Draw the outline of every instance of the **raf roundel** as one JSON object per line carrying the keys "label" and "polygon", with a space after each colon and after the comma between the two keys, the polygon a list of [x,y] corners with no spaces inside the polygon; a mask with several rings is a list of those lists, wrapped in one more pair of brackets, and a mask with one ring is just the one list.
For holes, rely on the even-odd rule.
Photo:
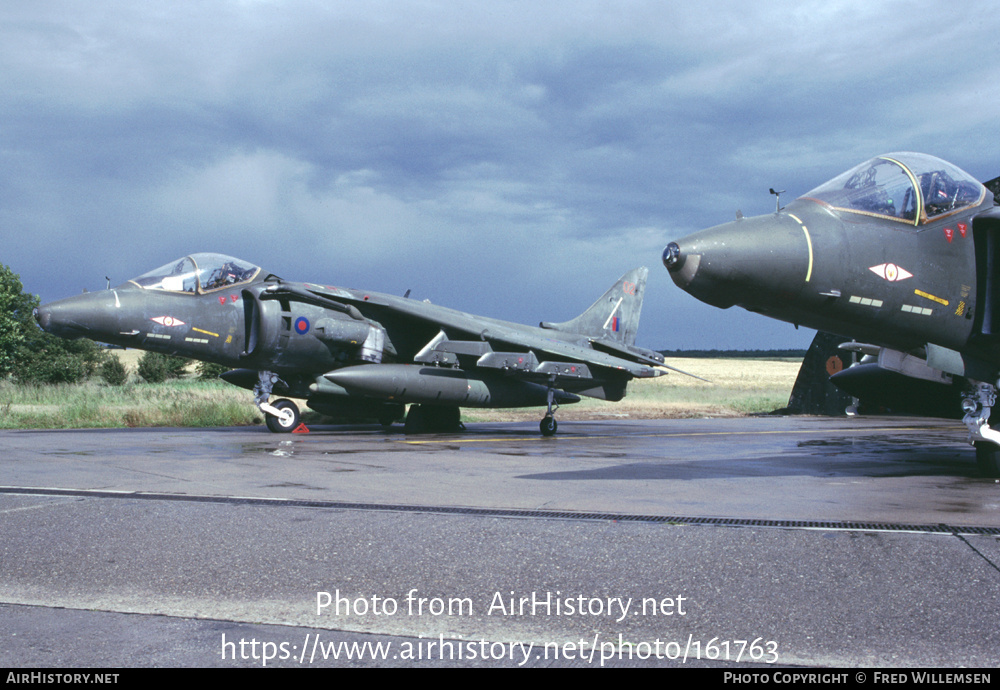
{"label": "raf roundel", "polygon": [[308,319],[304,317],[300,317],[294,322],[294,327],[296,332],[301,335],[305,335],[309,331],[310,327],[310,323]]}

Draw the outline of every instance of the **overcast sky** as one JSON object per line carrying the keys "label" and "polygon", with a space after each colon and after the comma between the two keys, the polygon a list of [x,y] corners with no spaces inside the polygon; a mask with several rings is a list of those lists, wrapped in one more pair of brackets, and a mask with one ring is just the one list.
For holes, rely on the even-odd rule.
{"label": "overcast sky", "polygon": [[813,333],[735,309],[722,311],[698,302],[673,285],[659,259],[667,241],[732,219],[774,210],[768,187],[785,188],[788,201],[867,158],[890,151],[917,150],[947,159],[982,180],[1000,175],[1000,49],[1000,12],[989,2],[603,2],[267,1],[7,0],[0,5],[0,261],[20,274],[26,290],[47,301],[119,283],[188,253],[212,251],[239,256],[286,278],[403,294],[476,313],[527,323],[567,320],[586,308],[627,269],[645,264],[651,271],[637,344],[660,349],[806,347]]}

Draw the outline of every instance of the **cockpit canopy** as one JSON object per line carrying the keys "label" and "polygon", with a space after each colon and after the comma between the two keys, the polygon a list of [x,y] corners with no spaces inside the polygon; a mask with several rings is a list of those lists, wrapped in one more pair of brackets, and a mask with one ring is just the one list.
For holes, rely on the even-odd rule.
{"label": "cockpit canopy", "polygon": [[260,274],[261,269],[253,264],[225,255],[210,253],[196,253],[151,271],[129,281],[142,288],[195,294],[204,293],[250,282]]}
{"label": "cockpit canopy", "polygon": [[815,200],[842,211],[889,219],[916,226],[982,203],[986,193],[985,187],[961,169],[933,156],[916,153],[894,153],[873,158],[807,193],[803,198]]}

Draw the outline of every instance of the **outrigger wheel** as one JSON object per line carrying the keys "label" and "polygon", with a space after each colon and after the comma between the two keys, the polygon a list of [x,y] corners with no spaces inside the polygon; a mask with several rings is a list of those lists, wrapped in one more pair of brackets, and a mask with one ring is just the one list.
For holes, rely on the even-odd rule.
{"label": "outrigger wheel", "polygon": [[277,409],[280,413],[280,415],[265,414],[266,424],[270,431],[276,433],[290,433],[300,425],[301,421],[301,416],[298,406],[290,400],[286,399],[280,399],[273,404],[273,408]]}
{"label": "outrigger wheel", "polygon": [[541,421],[539,426],[541,434],[546,437],[555,435],[557,428],[557,423],[554,417],[554,412],[559,408],[555,403],[555,376],[551,375],[547,392],[547,412]]}
{"label": "outrigger wheel", "polygon": [[539,426],[541,434],[544,436],[551,436],[555,434],[557,429],[557,423],[553,415],[546,415],[541,421]]}

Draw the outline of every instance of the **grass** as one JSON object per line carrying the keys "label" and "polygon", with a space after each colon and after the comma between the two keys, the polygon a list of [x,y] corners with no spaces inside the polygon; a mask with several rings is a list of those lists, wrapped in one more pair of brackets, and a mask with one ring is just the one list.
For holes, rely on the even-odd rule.
{"label": "grass", "polygon": [[250,393],[222,382],[183,379],[157,385],[136,383],[114,388],[99,381],[78,384],[42,385],[17,385],[10,382],[0,382],[0,428],[101,428],[167,426],[188,426],[195,427],[248,425],[262,423],[261,415],[254,405]]}
{"label": "grass", "polygon": [[[786,358],[766,359],[668,358],[666,364],[708,380],[702,381],[671,370],[668,375],[653,379],[635,380],[629,384],[626,398],[616,403],[585,398],[581,402],[561,407],[557,415],[560,420],[579,420],[621,417],[642,419],[726,416],[731,417],[770,412],[785,407],[801,363],[800,359]],[[463,409],[463,419],[467,421],[515,421],[539,419],[544,413],[544,408],[527,408],[515,410],[491,410]]]}
{"label": "grass", "polygon": [[[111,387],[98,379],[86,383],[43,386],[18,385],[8,381],[0,381],[0,428],[71,428],[247,426],[262,423],[262,415],[253,404],[251,392],[220,381],[201,381],[193,378],[176,380],[161,384],[130,383],[121,387]],[[561,407],[557,416],[561,420],[616,418],[671,418],[744,415],[771,411],[785,407],[801,361],[794,359],[743,359],[675,358],[666,363],[711,381],[707,383],[674,372],[658,378],[631,382],[626,399],[613,403],[585,398],[582,402]],[[544,408],[497,410],[463,408],[463,421],[537,421],[544,413]],[[129,364],[131,350],[122,359]]]}

